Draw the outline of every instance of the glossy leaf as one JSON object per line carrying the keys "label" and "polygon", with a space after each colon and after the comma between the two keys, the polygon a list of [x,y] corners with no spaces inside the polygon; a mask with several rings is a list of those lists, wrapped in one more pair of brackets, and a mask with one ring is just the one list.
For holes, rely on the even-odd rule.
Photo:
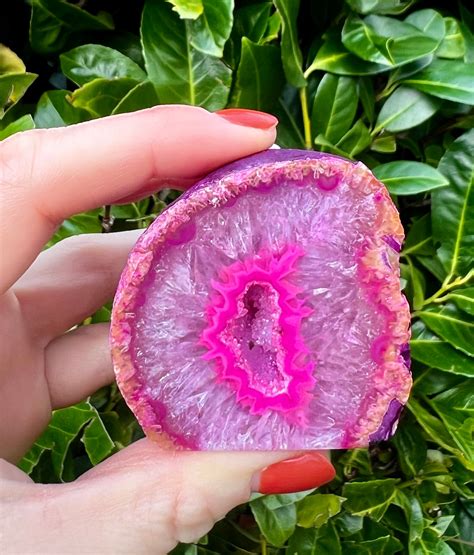
{"label": "glossy leaf", "polygon": [[453,291],[447,295],[447,299],[451,300],[456,304],[458,308],[464,311],[469,314],[474,316],[474,287],[467,287],[469,288],[457,289]]}
{"label": "glossy leaf", "polygon": [[311,528],[307,529],[298,527],[288,543],[286,555],[343,555],[339,538],[336,530],[333,524],[330,522],[318,528]]}
{"label": "glossy leaf", "polygon": [[350,77],[340,77],[330,74],[326,74],[320,82],[315,95],[311,115],[311,123],[312,129],[315,135],[321,134],[331,143],[336,144],[351,127],[358,105],[357,85],[355,80]]}
{"label": "glossy leaf", "polygon": [[416,321],[412,327],[412,338],[410,344],[411,355],[413,359],[423,363],[429,367],[433,367],[446,372],[465,376],[474,377],[474,360],[455,349],[446,341],[442,339],[430,331],[422,321]]}
{"label": "glossy leaf", "polygon": [[57,410],[53,414],[50,426],[47,429],[37,441],[36,444],[39,448],[51,451],[51,458],[55,474],[58,480],[62,480],[67,453],[72,442],[80,433],[84,426],[93,420],[99,418],[97,411],[86,401],[69,408]]}
{"label": "glossy leaf", "polygon": [[36,126],[35,125],[32,115],[28,114],[16,120],[8,125],[4,129],[0,130],[0,141],[16,133],[32,129]]}
{"label": "glossy leaf", "polygon": [[443,306],[428,308],[420,312],[419,315],[423,322],[435,333],[448,342],[453,346],[471,356],[474,356],[474,321],[466,316],[466,314],[458,310],[454,304],[449,303]]}
{"label": "glossy leaf", "polygon": [[3,117],[5,113],[15,105],[22,97],[31,84],[35,81],[37,75],[32,73],[23,72],[19,73],[6,73],[0,76],[0,119]]}
{"label": "glossy leaf", "polygon": [[104,12],[94,15],[74,4],[61,0],[32,0],[32,8],[30,24],[30,41],[33,49],[43,54],[57,52],[64,47],[72,33],[87,31],[105,31],[113,29],[114,25],[111,16]]}
{"label": "glossy leaf", "polygon": [[398,427],[397,432],[392,440],[397,449],[399,463],[405,476],[412,478],[419,473],[426,461],[427,455],[427,444],[420,429],[414,425],[414,421],[404,422]]}
{"label": "glossy leaf", "polygon": [[271,111],[277,104],[284,82],[284,76],[282,67],[280,49],[271,45],[258,45],[243,36],[241,50],[241,57],[230,101],[230,106],[244,108],[250,108],[263,111]]}
{"label": "glossy leaf", "polygon": [[345,506],[353,515],[360,516],[365,516],[369,515],[377,521],[381,519],[395,496],[395,485],[398,481],[394,479],[386,479],[384,480],[373,480],[369,482],[350,482],[345,484],[342,491],[342,495],[347,499]]}
{"label": "glossy leaf", "polygon": [[138,84],[129,91],[119,102],[112,111],[112,114],[124,113],[149,108],[159,104],[159,101],[155,87],[151,82],[147,80]]}
{"label": "glossy leaf", "polygon": [[402,256],[413,255],[432,255],[435,253],[431,235],[431,219],[429,214],[427,214],[413,222],[406,237],[403,247]]}
{"label": "glossy leaf", "polygon": [[399,87],[386,101],[382,107],[377,119],[376,126],[376,132],[384,129],[391,132],[398,132],[406,130],[416,126],[424,122],[436,113],[440,107],[441,101],[409,87]]}
{"label": "glossy leaf", "polygon": [[384,16],[370,15],[363,20],[356,16],[349,16],[345,23],[342,33],[342,41],[345,47],[353,53],[364,60],[393,67],[421,58],[435,51],[439,45],[441,40],[423,32],[414,25]]}
{"label": "glossy leaf", "polygon": [[80,88],[75,90],[70,96],[70,101],[73,106],[87,111],[93,117],[102,117],[112,114],[114,110],[126,95],[137,85],[137,81],[129,78],[124,78],[110,79],[100,78],[89,82]]}
{"label": "glossy leaf", "polygon": [[375,117],[375,94],[372,80],[363,77],[358,80],[357,86],[358,88],[358,95],[360,99],[364,112],[370,124],[374,123]]}
{"label": "glossy leaf", "polygon": [[172,11],[171,7],[160,0],[147,0],[143,11],[141,33],[146,69],[150,80],[154,83],[160,103],[172,103],[198,105],[213,111],[222,108],[226,105],[230,89],[231,71],[222,61],[199,52],[190,45],[190,33],[185,21],[180,20],[178,15]]}
{"label": "glossy leaf", "polygon": [[250,506],[255,519],[262,533],[270,544],[277,546],[282,546],[293,533],[295,529],[297,518],[296,507],[294,503],[284,505],[276,507],[272,506],[272,498],[262,497],[251,502]]}
{"label": "glossy leaf", "polygon": [[341,139],[336,146],[348,156],[352,158],[361,152],[370,145],[371,139],[369,130],[365,125],[362,120],[358,120],[353,126]]}
{"label": "glossy leaf", "polygon": [[364,15],[372,13],[381,14],[401,14],[411,6],[416,0],[346,0],[347,4],[355,11]]}
{"label": "glossy leaf", "polygon": [[187,22],[187,28],[189,32],[191,46],[202,53],[214,56],[222,56],[225,43],[229,37],[231,32],[233,21],[233,8],[234,4],[233,0],[202,0],[203,11],[197,19]]}
{"label": "glossy leaf", "polygon": [[0,74],[11,73],[22,73],[26,72],[26,68],[24,63],[18,55],[5,45],[0,44]]}
{"label": "glossy leaf", "polygon": [[318,51],[312,63],[305,72],[305,77],[307,77],[316,70],[320,70],[339,75],[351,75],[356,76],[373,75],[386,71],[390,68],[385,65],[365,61],[359,58],[347,50],[342,44],[339,39],[332,34],[330,34]]}
{"label": "glossy leaf", "polygon": [[409,85],[428,94],[444,99],[467,104],[474,105],[474,80],[471,78],[474,73],[474,63],[466,63],[456,60],[446,60],[436,59],[428,66],[420,72],[406,80],[404,82]]}
{"label": "glossy leaf", "polygon": [[307,497],[297,504],[297,525],[306,528],[310,528],[314,527],[318,528],[325,524],[332,517],[338,514],[341,510],[345,498],[332,494],[315,494]]}
{"label": "glossy leaf", "polygon": [[74,107],[70,101],[70,91],[60,90],[45,92],[41,97],[38,102],[34,116],[36,127],[41,128],[45,128],[60,127],[85,121],[91,118],[90,113],[83,109]]}
{"label": "glossy leaf", "polygon": [[204,9],[202,0],[165,0],[173,5],[173,10],[177,12],[182,19],[191,19],[193,20],[197,18],[202,14]]}
{"label": "glossy leaf", "polygon": [[474,466],[474,442],[472,441],[474,433],[474,398],[472,388],[472,383],[469,379],[461,384],[438,395],[430,400],[430,404],[439,415],[459,448],[463,452],[470,463]]}
{"label": "glossy leaf", "polygon": [[438,250],[438,254],[444,266],[450,275],[463,275],[472,269],[474,258],[474,130],[470,130],[454,141],[441,160],[438,169],[450,181],[450,186],[432,193],[432,213],[433,237],[442,245]]}
{"label": "glossy leaf", "polygon": [[408,407],[412,412],[420,425],[432,441],[441,446],[458,457],[465,466],[470,470],[474,470],[474,463],[467,458],[465,453],[461,450],[457,444],[453,439],[448,429],[442,421],[431,413],[412,397],[408,403]]}
{"label": "glossy leaf", "polygon": [[92,464],[96,465],[113,452],[115,448],[115,445],[110,436],[101,419],[97,413],[97,417],[92,419],[85,429],[81,439],[84,444],[87,454]]}
{"label": "glossy leaf", "polygon": [[436,169],[426,164],[420,162],[404,161],[396,161],[376,166],[373,170],[376,177],[385,184],[391,193],[399,195],[407,195],[430,191],[441,187],[445,187],[450,184],[446,177]]}
{"label": "glossy leaf", "polygon": [[272,0],[281,17],[282,23],[282,30],[281,47],[283,66],[287,80],[292,85],[299,88],[306,86],[306,80],[303,74],[303,69],[302,65],[303,61],[302,54],[299,46],[296,25],[300,2],[299,0]]}
{"label": "glossy leaf", "polygon": [[459,24],[456,18],[448,17],[444,19],[446,28],[446,33],[442,42],[436,51],[436,56],[443,58],[454,59],[463,58],[466,52],[465,40]]}
{"label": "glossy leaf", "polygon": [[105,78],[109,79],[127,77],[138,81],[142,81],[146,79],[146,74],[139,66],[128,57],[113,49],[100,45],[94,45],[91,44],[78,47],[65,53],[60,55],[61,69],[65,76],[78,85],[81,86],[97,78]]}
{"label": "glossy leaf", "polygon": [[397,151],[397,146],[396,137],[393,135],[388,135],[384,136],[380,136],[373,140],[369,148],[373,151],[383,153],[393,153]]}
{"label": "glossy leaf", "polygon": [[424,34],[438,41],[443,41],[446,33],[446,25],[440,13],[432,9],[423,9],[412,13],[406,17],[405,22],[414,26]]}

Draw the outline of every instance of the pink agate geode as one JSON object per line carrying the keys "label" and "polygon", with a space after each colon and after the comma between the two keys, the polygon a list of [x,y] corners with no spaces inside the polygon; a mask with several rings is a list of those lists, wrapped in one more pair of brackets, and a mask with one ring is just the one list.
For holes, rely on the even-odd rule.
{"label": "pink agate geode", "polygon": [[176,447],[204,450],[237,450],[316,449],[362,447],[391,436],[411,387],[407,344],[409,339],[409,306],[400,291],[398,252],[404,236],[398,214],[387,192],[364,165],[325,154],[294,150],[271,150],[239,160],[216,171],[191,188],[158,217],[134,247],[120,281],[113,308],[111,344],[117,380],[124,397],[149,437],[169,440]]}

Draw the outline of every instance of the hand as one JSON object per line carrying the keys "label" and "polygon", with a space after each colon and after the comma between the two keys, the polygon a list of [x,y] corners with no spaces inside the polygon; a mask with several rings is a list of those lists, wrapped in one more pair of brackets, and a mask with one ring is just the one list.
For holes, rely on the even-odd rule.
{"label": "hand", "polygon": [[268,148],[275,140],[275,118],[261,113],[231,110],[216,115],[195,107],[161,106],[149,110],[117,116],[60,129],[36,130],[18,134],[0,143],[1,226],[0,329],[0,356],[3,366],[0,375],[0,453],[6,460],[0,462],[1,540],[2,553],[102,553],[167,553],[178,541],[191,542],[204,534],[235,505],[247,501],[252,490],[268,493],[308,489],[329,481],[335,473],[323,454],[310,452],[290,461],[278,462],[299,454],[280,452],[220,453],[169,451],[146,439],[136,442],[81,476],[75,483],[42,485],[34,483],[14,465],[48,424],[52,410],[74,404],[114,380],[108,345],[108,326],[102,323],[69,330],[112,298],[127,253],[137,238],[136,232],[75,236],[39,254],[62,220],[74,214],[106,204],[137,199],[166,186],[185,188],[212,169],[237,158]]}

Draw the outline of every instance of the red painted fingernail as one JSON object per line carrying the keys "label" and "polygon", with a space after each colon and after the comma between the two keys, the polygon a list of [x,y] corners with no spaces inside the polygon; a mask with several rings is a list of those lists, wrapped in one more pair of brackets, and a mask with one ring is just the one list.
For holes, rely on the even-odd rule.
{"label": "red painted fingernail", "polygon": [[215,113],[221,117],[234,124],[265,130],[269,130],[275,127],[278,123],[278,119],[272,115],[262,112],[253,110],[241,109],[232,109],[219,110]]}
{"label": "red painted fingernail", "polygon": [[285,460],[271,465],[263,469],[260,476],[259,492],[265,494],[274,494],[291,493],[316,488],[331,481],[334,477],[336,473],[334,467],[326,457],[320,453],[307,453],[298,457]]}

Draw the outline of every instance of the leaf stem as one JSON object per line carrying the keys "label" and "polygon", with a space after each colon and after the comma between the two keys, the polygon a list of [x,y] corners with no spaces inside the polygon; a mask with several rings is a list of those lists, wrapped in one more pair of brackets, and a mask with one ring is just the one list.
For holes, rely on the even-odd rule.
{"label": "leaf stem", "polygon": [[452,274],[447,276],[440,289],[430,297],[423,302],[423,306],[434,302],[439,303],[446,299],[442,296],[450,290],[466,283],[474,276],[474,269],[472,269],[463,277],[457,277],[454,281],[450,281],[452,278]]}
{"label": "leaf stem", "polygon": [[305,149],[312,150],[312,145],[311,122],[309,116],[307,94],[305,86],[299,90],[301,107],[303,120],[304,133]]}
{"label": "leaf stem", "polygon": [[261,555],[268,555],[267,544],[266,540],[262,535],[261,540]]}

